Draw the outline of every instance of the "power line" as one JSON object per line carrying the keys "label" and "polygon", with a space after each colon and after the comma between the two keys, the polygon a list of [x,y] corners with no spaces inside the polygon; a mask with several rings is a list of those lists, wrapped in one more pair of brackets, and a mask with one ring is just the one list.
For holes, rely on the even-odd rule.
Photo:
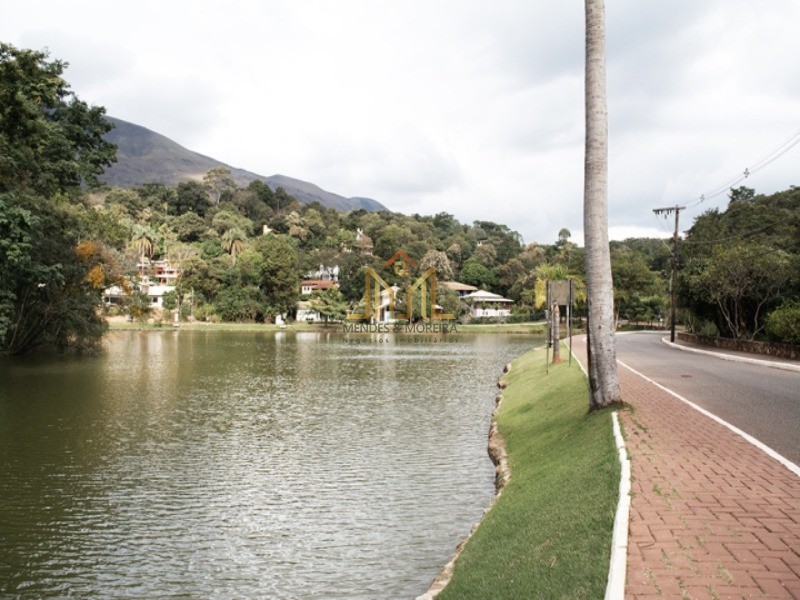
{"label": "power line", "polygon": [[701,195],[699,199],[687,208],[692,208],[706,201],[728,192],[733,187],[745,180],[751,175],[763,169],[785,154],[795,146],[800,144],[800,130],[796,130],[791,136],[761,159],[750,167],[744,169],[743,173],[728,183]]}
{"label": "power line", "polygon": [[750,174],[756,173],[770,164],[800,142],[800,130],[798,130],[784,142],[760,161],[754,164],[749,170]]}

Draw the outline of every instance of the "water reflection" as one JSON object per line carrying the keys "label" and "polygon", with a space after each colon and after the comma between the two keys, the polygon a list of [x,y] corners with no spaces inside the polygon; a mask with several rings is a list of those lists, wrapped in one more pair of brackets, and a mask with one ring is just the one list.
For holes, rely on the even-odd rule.
{"label": "water reflection", "polygon": [[156,333],[113,333],[106,354],[91,359],[39,358],[0,365],[0,588],[3,593],[102,597],[209,596],[348,598],[413,597],[422,592],[488,503],[492,493],[493,469],[486,455],[486,431],[501,366],[533,343],[529,337],[463,336],[455,344],[351,344],[336,334],[280,332],[276,334],[167,331]]}

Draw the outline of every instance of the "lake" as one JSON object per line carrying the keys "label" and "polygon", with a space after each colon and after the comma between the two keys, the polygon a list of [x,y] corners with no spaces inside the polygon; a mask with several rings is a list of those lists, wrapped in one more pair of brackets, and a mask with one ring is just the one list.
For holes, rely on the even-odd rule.
{"label": "lake", "polygon": [[502,367],[541,340],[525,335],[457,335],[442,339],[304,332],[111,332],[102,353],[95,357],[39,356],[0,361],[0,592],[14,596],[249,598],[412,598],[424,592],[490,502],[494,492],[494,470],[487,454],[487,434]]}

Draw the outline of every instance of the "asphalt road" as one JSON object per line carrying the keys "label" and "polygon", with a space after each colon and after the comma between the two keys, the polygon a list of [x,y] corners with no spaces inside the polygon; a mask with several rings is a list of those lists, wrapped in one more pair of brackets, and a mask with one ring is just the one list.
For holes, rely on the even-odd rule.
{"label": "asphalt road", "polygon": [[693,353],[670,347],[662,342],[663,332],[641,332],[617,335],[617,356],[618,360],[742,430],[796,464],[800,464],[800,372],[780,370],[771,367],[727,361],[715,357]]}

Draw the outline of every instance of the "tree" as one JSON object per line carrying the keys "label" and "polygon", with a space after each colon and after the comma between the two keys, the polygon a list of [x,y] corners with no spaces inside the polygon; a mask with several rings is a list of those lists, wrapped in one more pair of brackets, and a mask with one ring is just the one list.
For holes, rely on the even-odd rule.
{"label": "tree", "polygon": [[646,298],[652,298],[660,294],[663,290],[663,285],[657,274],[650,269],[646,261],[646,257],[624,245],[616,245],[611,253],[616,319],[621,316],[628,319],[634,319]]}
{"label": "tree", "polygon": [[188,211],[173,219],[173,227],[179,241],[184,242],[192,242],[199,241],[207,230],[206,223],[202,218],[192,211]]}
{"label": "tree", "polygon": [[248,191],[254,192],[262,203],[263,203],[273,211],[276,207],[274,193],[268,185],[262,181],[253,179],[247,187]]}
{"label": "tree", "polygon": [[75,96],[61,75],[67,63],[49,60],[46,53],[19,49],[0,42],[0,354],[21,354],[46,344],[87,348],[97,343],[106,326],[98,316],[100,290],[95,286],[104,279],[102,269],[98,270],[100,253],[76,254],[81,233],[93,229],[94,224],[81,222],[84,217],[79,209],[64,202],[77,194],[81,184],[94,184],[98,174],[115,160],[115,148],[102,138],[112,127],[103,117],[103,107],[90,107]]}
{"label": "tree", "polygon": [[168,198],[168,211],[170,215],[179,216],[190,210],[202,218],[210,207],[208,198],[203,185],[196,181],[183,182],[178,184],[176,194]]}
{"label": "tree", "polygon": [[132,319],[139,321],[140,323],[144,323],[150,315],[152,308],[149,297],[137,287],[138,288],[134,290],[126,297],[127,305],[127,310]]}
{"label": "tree", "polygon": [[211,302],[216,296],[220,288],[220,284],[219,279],[215,277],[212,267],[209,262],[197,256],[188,258],[181,264],[182,272],[177,284],[177,291],[181,297],[193,296],[193,301],[196,301],[198,295],[204,302]]}
{"label": "tree", "polygon": [[800,345],[800,299],[784,302],[779,308],[771,312],[767,317],[765,327],[766,331],[770,338],[783,343]]}
{"label": "tree", "polygon": [[764,329],[766,310],[779,298],[790,282],[790,260],[785,252],[756,243],[741,242],[728,246],[722,245],[715,247],[710,258],[704,261],[696,261],[685,278],[689,292],[706,298],[716,305],[719,322],[719,329],[736,339],[744,338],[753,339]]}
{"label": "tree", "polygon": [[486,243],[477,247],[472,255],[471,259],[479,262],[484,266],[490,269],[497,263],[497,251],[493,245],[488,243]]}
{"label": "tree", "polygon": [[221,289],[215,300],[216,313],[223,321],[246,322],[258,321],[262,320],[265,312],[263,292],[257,286],[249,286],[227,285]]}
{"label": "tree", "polygon": [[312,292],[309,302],[310,308],[320,314],[324,319],[326,326],[329,320],[341,320],[345,318],[348,306],[340,290],[334,286],[326,290],[319,290]]}
{"label": "tree", "polygon": [[451,232],[460,230],[460,225],[453,215],[445,212],[440,212],[435,215],[432,220],[432,224],[434,228],[443,234],[443,236],[449,235]]}
{"label": "tree", "polygon": [[467,284],[486,289],[491,289],[497,283],[497,279],[495,273],[483,265],[477,259],[471,258],[464,262],[459,278],[462,282]]}
{"label": "tree", "polygon": [[277,212],[289,209],[298,203],[296,199],[292,196],[282,187],[278,186],[273,195],[274,202],[274,206],[270,206]]}
{"label": "tree", "polygon": [[253,249],[252,246],[246,247],[237,257],[235,268],[239,285],[248,286],[257,286],[261,283],[265,260],[261,253]]}
{"label": "tree", "polygon": [[561,228],[558,233],[558,240],[556,243],[556,247],[562,247],[568,243],[570,238],[571,238],[571,234],[570,230],[566,228]]}
{"label": "tree", "polygon": [[383,261],[372,255],[366,255],[352,252],[344,254],[340,263],[340,271],[339,276],[340,286],[340,290],[347,301],[354,303],[359,301],[364,296],[365,290],[365,276],[367,268],[371,268],[379,272],[382,267]]}
{"label": "tree", "polygon": [[105,276],[100,252],[79,253],[76,218],[64,208],[35,197],[0,194],[0,354],[23,354],[44,345],[92,349],[107,327],[98,314],[101,291]]}
{"label": "tree", "polygon": [[692,329],[711,332],[713,324],[720,335],[734,337],[758,337],[764,330],[764,316],[778,307],[780,300],[800,299],[800,189],[793,186],[788,190],[767,196],[755,194],[754,190],[742,187],[731,190],[729,204],[725,212],[713,209],[697,217],[681,247],[682,282],[679,288],[681,304],[688,309]]}
{"label": "tree", "polygon": [[138,252],[140,258],[140,262],[144,263],[145,258],[151,259],[156,249],[156,245],[157,235],[150,226],[136,224],[131,235],[130,247]]}
{"label": "tree", "polygon": [[167,259],[174,262],[181,263],[191,258],[199,255],[198,250],[192,245],[180,242],[171,244],[165,253]]}
{"label": "tree", "polygon": [[229,205],[225,209],[221,209],[212,217],[212,227],[221,235],[226,231],[235,228],[241,229],[244,232],[251,233],[253,230],[253,222],[239,213],[231,206],[229,211],[227,209]]}
{"label": "tree", "polygon": [[453,242],[447,247],[446,254],[450,261],[452,266],[454,264],[457,269],[460,266],[462,257],[462,250],[461,246],[457,243]]}
{"label": "tree", "polygon": [[584,180],[584,218],[585,256],[588,309],[587,340],[590,392],[590,409],[598,409],[622,401],[617,371],[613,305],[613,288],[608,233],[607,195],[608,151],[605,51],[605,12],[603,0],[585,0],[586,34],[586,55],[585,78],[586,123]]}
{"label": "tree", "polygon": [[249,188],[241,190],[236,190],[233,195],[231,202],[238,208],[239,212],[252,221],[254,225],[254,230],[261,230],[263,226],[268,223],[273,214],[273,210],[263,201],[257,192]]}
{"label": "tree", "polygon": [[385,260],[387,260],[393,256],[396,251],[403,250],[407,252],[412,252],[407,246],[414,240],[414,236],[410,229],[404,225],[397,224],[393,222],[385,226],[379,233],[375,242],[374,253]]}
{"label": "tree", "polygon": [[226,231],[221,238],[223,249],[230,254],[233,260],[235,266],[237,257],[242,252],[246,240],[246,236],[242,230],[238,228],[233,228]]}
{"label": "tree", "polygon": [[148,183],[135,188],[135,190],[144,203],[153,209],[163,212],[167,212],[171,203],[175,203],[176,190],[160,183]]}
{"label": "tree", "polygon": [[230,169],[223,167],[216,167],[209,170],[203,177],[204,187],[209,196],[211,204],[215,206],[219,204],[222,197],[226,192],[231,192],[235,189],[235,185],[233,181],[230,177],[231,172]]}
{"label": "tree", "polygon": [[295,211],[291,211],[286,216],[286,220],[288,227],[287,233],[291,236],[303,242],[308,238],[310,232],[306,226],[305,220],[299,212]]}
{"label": "tree", "polygon": [[261,253],[264,260],[261,273],[261,280],[259,286],[263,293],[267,306],[265,312],[271,316],[284,313],[295,307],[299,294],[299,278],[297,268],[298,258],[296,249],[287,237],[278,235],[271,235],[258,238],[254,241],[255,250]]}
{"label": "tree", "polygon": [[106,110],[101,107],[90,107],[78,99],[61,76],[67,63],[58,60],[48,61],[48,53],[16,48],[10,44],[0,43],[0,158],[0,192],[15,190],[50,197],[58,193],[77,190],[82,183],[94,184],[98,175],[115,161],[116,148],[102,137],[114,127],[102,117]]}
{"label": "tree", "polygon": [[435,268],[437,280],[447,281],[452,280],[454,275],[450,261],[446,253],[431,248],[423,257],[420,263],[420,271],[423,272],[430,268]]}
{"label": "tree", "polygon": [[491,245],[495,251],[495,255],[492,258],[495,264],[501,264],[506,262],[518,254],[522,248],[521,235],[515,231],[511,230],[508,226],[488,221],[474,221],[473,237],[477,240],[486,239]]}
{"label": "tree", "polygon": [[123,207],[130,217],[134,218],[138,218],[141,211],[144,207],[144,202],[138,193],[132,190],[119,188],[114,188],[107,195],[105,201],[106,205],[117,204]]}

